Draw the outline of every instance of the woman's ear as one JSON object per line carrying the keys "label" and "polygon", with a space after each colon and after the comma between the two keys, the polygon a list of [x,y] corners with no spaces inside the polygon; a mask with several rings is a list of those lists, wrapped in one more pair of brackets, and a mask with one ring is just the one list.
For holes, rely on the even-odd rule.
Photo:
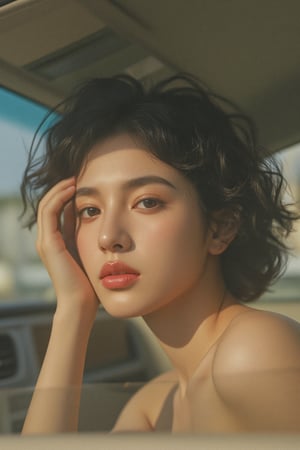
{"label": "woman's ear", "polygon": [[210,243],[209,248],[210,254],[215,255],[220,255],[227,249],[230,244],[235,238],[238,232],[240,221],[239,216],[231,211],[225,210],[221,210],[213,213],[212,218],[210,224]]}

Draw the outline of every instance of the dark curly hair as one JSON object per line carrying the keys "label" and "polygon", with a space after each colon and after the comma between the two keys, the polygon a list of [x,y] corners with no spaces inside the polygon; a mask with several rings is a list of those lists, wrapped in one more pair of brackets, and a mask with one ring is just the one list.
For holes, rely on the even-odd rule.
{"label": "dark curly hair", "polygon": [[156,157],[177,169],[195,186],[207,218],[214,212],[221,210],[227,211],[227,217],[239,224],[237,235],[221,257],[223,275],[227,289],[241,301],[250,301],[259,297],[282,272],[285,266],[287,249],[284,239],[290,232],[295,215],[281,200],[286,183],[275,161],[266,157],[256,143],[255,131],[252,122],[230,102],[212,93],[192,78],[185,75],[172,77],[147,89],[138,81],[128,76],[122,75],[116,77],[91,80],[78,88],[63,104],[62,116],[46,133],[47,142],[45,154],[38,156],[38,146],[32,145],[21,188],[25,213],[31,205],[33,213],[27,225],[31,226],[36,222],[38,204],[43,195],[59,181],[78,174],[92,146],[98,141],[122,132],[126,132],[139,139]]}

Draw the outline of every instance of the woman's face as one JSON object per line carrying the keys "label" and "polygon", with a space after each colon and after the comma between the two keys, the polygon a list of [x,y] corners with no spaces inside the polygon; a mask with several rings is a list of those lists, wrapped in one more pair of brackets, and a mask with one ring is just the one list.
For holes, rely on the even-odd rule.
{"label": "woman's face", "polygon": [[211,233],[204,223],[200,209],[196,192],[192,186],[177,170],[157,159],[127,134],[110,138],[94,146],[77,181],[76,207],[77,215],[77,247],[83,265],[94,289],[105,309],[114,316],[123,317],[144,316],[179,298],[197,294],[209,269]]}

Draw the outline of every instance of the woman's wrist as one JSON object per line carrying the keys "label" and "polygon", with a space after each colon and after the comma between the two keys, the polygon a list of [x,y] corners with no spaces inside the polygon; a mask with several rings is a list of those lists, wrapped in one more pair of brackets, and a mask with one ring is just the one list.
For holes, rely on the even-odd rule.
{"label": "woman's wrist", "polygon": [[79,327],[82,331],[83,327],[89,333],[94,323],[97,312],[99,305],[96,301],[92,304],[86,301],[77,301],[74,299],[66,299],[58,298],[56,310],[53,319],[53,323],[58,326],[61,325],[67,329]]}

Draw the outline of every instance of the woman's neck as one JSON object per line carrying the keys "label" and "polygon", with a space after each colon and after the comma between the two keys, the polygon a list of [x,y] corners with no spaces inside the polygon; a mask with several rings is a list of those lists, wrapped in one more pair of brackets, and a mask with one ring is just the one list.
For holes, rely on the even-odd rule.
{"label": "woman's neck", "polygon": [[226,328],[236,311],[243,307],[226,291],[224,284],[220,279],[220,283],[209,283],[205,286],[200,286],[184,296],[174,300],[159,310],[147,315],[144,319],[148,326],[156,336],[160,344],[178,373],[183,384],[189,381],[198,367],[201,361],[216,341]]}

